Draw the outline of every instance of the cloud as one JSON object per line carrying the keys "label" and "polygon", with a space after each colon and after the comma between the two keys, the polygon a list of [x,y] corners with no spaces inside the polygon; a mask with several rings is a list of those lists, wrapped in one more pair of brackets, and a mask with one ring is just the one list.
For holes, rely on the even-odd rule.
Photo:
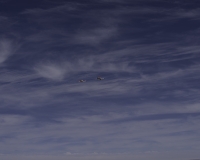
{"label": "cloud", "polygon": [[41,76],[45,78],[48,78],[54,80],[62,80],[64,78],[66,70],[65,72],[65,68],[64,68],[60,65],[61,66],[57,65],[56,65],[52,63],[47,63],[45,64],[38,64],[37,67],[36,65],[34,69],[36,72],[37,73]]}
{"label": "cloud", "polygon": [[74,38],[74,43],[79,44],[84,44],[93,45],[98,44],[102,42],[104,42],[104,40],[107,40],[117,34],[116,29],[117,28],[96,28],[91,30],[78,33],[77,32],[77,36],[76,34]]}
{"label": "cloud", "polygon": [[169,152],[163,152],[159,153],[151,152],[146,152],[148,153],[129,154],[85,154],[69,155],[65,156],[59,155],[56,156],[52,155],[20,155],[22,156],[16,155],[13,156],[9,155],[3,155],[1,156],[3,160],[13,160],[17,159],[24,160],[28,159],[32,160],[36,159],[41,160],[47,160],[45,159],[52,160],[56,159],[61,160],[66,160],[64,159],[73,160],[80,160],[78,159],[87,160],[119,160],[123,159],[130,160],[134,159],[141,160],[153,160],[157,159],[168,160],[168,159],[175,160],[200,160],[198,159],[189,159],[192,157],[198,157],[198,152],[174,152],[169,154]]}
{"label": "cloud", "polygon": [[13,48],[12,44],[9,40],[1,39],[0,42],[0,64],[6,61],[8,57],[12,54],[13,54]]}
{"label": "cloud", "polygon": [[[66,46],[66,44],[73,45],[87,45],[91,46],[96,47],[103,43],[105,43],[110,39],[118,35],[118,25],[121,21],[116,14],[119,15],[118,11],[111,11],[107,9],[99,10],[92,9],[85,12],[82,11],[86,9],[84,8],[90,6],[90,3],[80,3],[74,2],[76,3],[67,3],[50,8],[46,9],[31,9],[21,12],[22,16],[26,16],[30,17],[31,16],[36,17],[31,21],[34,25],[38,26],[42,26],[46,29],[42,30],[38,35],[38,32],[30,35],[26,39],[31,41],[32,40],[37,41],[43,40],[46,42],[55,42],[55,39],[60,42]],[[84,22],[85,23],[80,23],[80,20]],[[66,24],[65,28],[62,24]],[[59,30],[55,29],[55,28],[59,27]],[[74,26],[76,22],[77,24]],[[75,23],[74,22],[75,19]]]}
{"label": "cloud", "polygon": [[[71,62],[66,62],[65,65],[68,71],[72,70],[70,71],[81,72],[106,72],[116,72],[114,73],[121,72],[134,72],[134,71],[133,67],[129,67],[128,64],[128,62],[121,62],[117,60],[115,62],[115,58],[111,59],[105,54],[105,55],[100,56],[98,55],[94,56],[90,56],[83,58],[79,58]],[[107,56],[107,60],[106,58]],[[106,60],[103,60],[104,59]]]}
{"label": "cloud", "polygon": [[[200,129],[198,126],[200,119],[192,117],[183,122],[179,120],[170,119],[149,121],[130,121],[127,123],[118,123],[118,125],[114,125],[110,123],[104,123],[104,122],[119,118],[132,117],[135,115],[124,114],[111,112],[103,115],[82,115],[71,117],[68,116],[55,118],[61,122],[59,123],[39,123],[30,118],[22,118],[18,123],[14,123],[11,125],[1,125],[2,131],[0,137],[3,137],[8,131],[14,138],[4,138],[4,146],[1,152],[3,153],[9,150],[10,155],[15,154],[31,154],[40,155],[40,153],[46,155],[50,154],[54,155],[69,156],[73,157],[86,155],[91,156],[95,152],[97,157],[113,155],[119,154],[120,155],[124,154],[128,155],[131,154],[135,155],[148,153],[149,154],[142,158],[146,158],[155,153],[155,149],[157,149],[156,155],[165,151],[165,150],[178,152],[178,148],[185,147],[187,152],[187,145],[192,145],[194,149],[198,149],[198,141],[197,140]],[[66,155],[66,152],[70,152],[72,155]],[[10,115],[7,115],[7,119],[9,119]],[[181,156],[177,152],[177,156]],[[10,132],[14,130],[16,132]],[[13,145],[9,145],[11,142]]]}
{"label": "cloud", "polygon": [[71,75],[85,74],[87,77],[92,78],[89,76],[94,74],[94,73],[98,74],[98,72],[111,73],[127,73],[125,72],[130,73],[135,72],[134,67],[130,66],[129,65],[129,61],[124,61],[120,62],[119,58],[113,57],[113,58],[105,53],[105,54],[93,56],[94,55],[89,55],[85,57],[80,56],[80,57],[69,60],[60,60],[53,62],[55,63],[43,62],[45,63],[39,62],[39,63],[35,65],[34,69],[38,75],[47,78],[54,80],[61,80],[66,77],[64,76],[71,77],[73,76]]}
{"label": "cloud", "polygon": [[[146,6],[146,1],[138,1],[132,5],[127,5],[130,1],[123,1],[103,0],[96,3],[67,3],[63,1],[63,5],[55,6],[46,6],[46,9],[39,8],[26,10],[21,14],[16,25],[11,29],[15,34],[22,35],[23,46],[10,61],[6,61],[13,52],[13,41],[2,40],[1,46],[0,63],[8,62],[5,67],[1,67],[0,94],[0,121],[1,131],[0,135],[1,149],[0,158],[5,159],[74,159],[125,159],[150,160],[161,159],[165,160],[189,159],[198,157],[199,153],[199,100],[200,90],[198,86],[200,71],[198,54],[200,50],[198,42],[197,30],[183,34],[175,34],[171,38],[166,34],[164,24],[171,25],[175,23],[168,20],[173,18],[177,20],[185,17],[194,20],[199,11],[173,8],[154,7]],[[148,23],[156,16],[156,20],[162,20],[167,23]],[[96,80],[97,75],[106,78],[102,81]],[[86,79],[87,83],[78,83],[78,79]],[[5,19],[5,17],[0,17],[0,21]],[[198,152],[192,155],[192,150]],[[139,6],[144,2],[144,6]],[[29,25],[24,25],[28,21]],[[160,34],[156,33],[161,30]],[[117,122],[117,124],[109,122]]]}
{"label": "cloud", "polygon": [[54,15],[52,14],[58,13],[56,14],[61,13],[62,15],[62,13],[70,11],[74,11],[74,10],[78,9],[79,3],[75,2],[76,3],[67,3],[69,2],[65,3],[63,2],[62,4],[62,1],[60,5],[58,2],[58,5],[53,6],[55,7],[51,7],[46,9],[39,8],[29,9],[24,10],[26,11],[21,12],[22,16],[23,14],[27,15],[25,14],[29,15],[38,16],[42,15],[42,16],[50,14]]}
{"label": "cloud", "polygon": [[4,16],[0,16],[0,22],[3,21],[7,20],[8,18]]}
{"label": "cloud", "polygon": [[[19,101],[24,101],[25,118],[20,118],[14,115],[6,115],[7,118],[3,117],[0,121],[6,124],[1,126],[2,130],[0,137],[3,137],[4,144],[2,152],[4,154],[9,152],[10,156],[13,154],[27,154],[26,158],[33,154],[41,159],[45,157],[49,154],[58,155],[64,159],[64,157],[75,159],[83,157],[94,159],[101,159],[99,158],[109,159],[112,157],[120,157],[114,154],[110,156],[113,152],[121,154],[125,153],[126,155],[134,153],[131,157],[134,159],[136,155],[143,156],[140,160],[148,159],[152,156],[154,160],[156,155],[159,157],[165,157],[163,151],[167,149],[171,154],[172,150],[175,152],[171,159],[176,159],[182,155],[178,153],[178,148],[183,147],[189,155],[188,146],[193,146],[193,150],[198,149],[198,143],[199,127],[195,127],[199,125],[199,117],[192,114],[185,119],[182,119],[183,115],[176,118],[170,117],[169,112],[178,113],[186,113],[199,111],[197,103],[193,105],[189,104],[184,106],[180,102],[168,104],[164,102],[157,104],[146,100],[146,106],[143,101],[141,105],[132,104],[132,106],[128,106],[116,103],[118,98],[114,97],[114,102],[108,102],[104,96],[125,93],[121,91],[116,91],[121,88],[122,90],[131,89],[131,99],[136,100],[133,93],[137,84],[126,83],[127,78],[123,77],[109,82],[104,81],[100,82],[101,84],[90,83],[84,88],[82,84],[76,83],[63,84],[57,83],[53,85],[49,85],[49,81],[43,85],[37,77],[25,77],[22,85],[17,84],[13,86],[14,81],[12,81],[11,91],[8,84],[5,88],[1,87],[2,97],[9,92],[18,96]],[[146,120],[128,121],[117,125],[107,122],[115,120],[131,119],[139,116],[143,118],[152,118],[152,120]],[[88,92],[93,99],[97,94],[102,96],[101,102],[96,99],[94,99],[95,103],[88,99]],[[67,101],[71,94],[74,90],[78,93],[84,93],[84,97],[79,94],[72,94],[74,103]],[[152,79],[159,77],[157,82],[168,77],[167,75],[156,76]],[[147,86],[140,85],[139,90],[146,88]],[[58,66],[52,63],[49,63],[50,66]],[[47,93],[48,96],[42,96],[42,93]],[[11,137],[5,137],[9,132]],[[70,152],[72,155],[66,155],[66,152]],[[175,76],[176,74],[169,74],[169,76]],[[129,87],[134,85],[134,90]],[[95,158],[93,152],[97,152]],[[28,104],[33,105],[30,109]],[[5,101],[9,103],[12,99]],[[168,118],[163,118],[162,116],[168,116]],[[14,104],[19,108],[18,103]],[[19,114],[20,110],[14,113]],[[19,76],[14,76],[18,80]],[[181,75],[177,73],[178,78]],[[148,77],[145,82],[149,81]],[[156,150],[157,153],[151,152]],[[102,94],[102,90],[106,91]],[[106,103],[102,103],[103,99]],[[193,157],[190,154],[189,158]]]}
{"label": "cloud", "polygon": [[189,10],[181,10],[177,11],[176,16],[180,18],[188,18],[195,19],[199,19],[200,9],[195,9],[191,10],[187,11]]}

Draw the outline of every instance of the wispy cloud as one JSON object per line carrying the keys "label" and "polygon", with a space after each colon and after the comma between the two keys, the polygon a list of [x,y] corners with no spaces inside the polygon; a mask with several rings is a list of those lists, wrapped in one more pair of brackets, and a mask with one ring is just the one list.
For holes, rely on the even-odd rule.
{"label": "wispy cloud", "polygon": [[107,40],[117,34],[116,29],[117,28],[97,28],[99,29],[95,29],[88,31],[81,32],[76,34],[78,35],[75,35],[74,39],[74,43],[79,44],[84,44],[93,45],[101,43],[99,42],[104,42],[104,40]]}
{"label": "wispy cloud", "polygon": [[13,48],[12,44],[9,40],[1,39],[0,42],[0,64],[6,61],[8,57],[12,54],[13,54]]}
{"label": "wispy cloud", "polygon": [[60,65],[56,65],[52,63],[48,63],[44,64],[41,64],[37,65],[34,69],[36,72],[37,73],[41,76],[47,78],[54,80],[62,80],[64,77],[66,70],[65,72],[65,68],[64,68]]}
{"label": "wispy cloud", "polygon": [[8,19],[8,18],[4,16],[0,16],[0,21],[3,21]]}
{"label": "wispy cloud", "polygon": [[27,9],[24,11],[20,13],[22,14],[26,14],[36,16],[40,16],[40,15],[44,16],[45,15],[52,14],[52,15],[56,13],[60,13],[62,14],[64,12],[73,11],[77,9],[80,3],[74,2],[76,3],[64,3],[63,1],[63,3],[55,6],[50,8],[44,9],[41,8]]}
{"label": "wispy cloud", "polygon": [[[33,119],[25,117],[26,118],[20,118],[22,121],[15,123],[9,121],[14,118],[8,115],[6,116],[8,120],[4,120],[6,124],[1,126],[4,132],[0,136],[5,136],[6,132],[16,129],[16,132],[10,132],[15,139],[9,139],[3,138],[5,143],[2,152],[9,150],[11,154],[15,154],[16,144],[17,146],[17,153],[21,153],[25,150],[27,155],[32,153],[55,154],[59,154],[64,156],[65,152],[70,152],[72,156],[88,154],[90,156],[94,153],[99,156],[105,153],[105,157],[117,150],[119,154],[127,153],[125,155],[133,153],[137,155],[138,153],[144,154],[147,152],[153,152],[157,148],[157,153],[165,151],[166,147],[169,151],[174,150],[180,147],[193,144],[193,149],[198,148],[198,142],[194,140],[198,138],[199,128],[197,124],[199,123],[199,119],[191,117],[187,121],[183,122],[178,120],[170,119],[159,121],[161,120],[145,121],[130,121],[126,123],[118,123],[118,125],[113,125],[110,123],[103,123],[120,117],[130,117],[125,114],[112,114],[114,113],[106,115],[90,115],[71,118],[70,117],[60,118],[59,119],[62,123],[35,125]],[[7,143],[13,143],[12,147]],[[61,150],[59,146],[63,146]],[[55,151],[51,151],[52,147]],[[184,138],[188,137],[187,140]]]}
{"label": "wispy cloud", "polygon": [[90,55],[86,57],[81,57],[73,59],[69,61],[61,60],[56,61],[52,63],[46,62],[43,63],[41,62],[34,67],[34,69],[40,76],[54,80],[61,80],[66,77],[64,76],[70,77],[70,75],[78,74],[82,74],[83,73],[87,75],[87,78],[91,73],[91,75],[95,73],[101,72],[108,73],[116,73],[125,72],[130,73],[135,72],[134,67],[130,66],[129,65],[129,61],[124,61],[120,62],[116,57],[116,59],[106,54],[101,54],[103,55],[92,56]]}
{"label": "wispy cloud", "polygon": [[[0,158],[5,159],[65,159],[73,160],[80,159],[105,159],[114,160],[125,159],[150,160],[161,159],[165,160],[190,159],[195,159],[199,153],[200,116],[199,101],[200,90],[199,83],[200,74],[199,55],[199,33],[198,18],[199,10],[196,6],[191,9],[186,7],[185,3],[154,0],[150,2],[146,0],[126,1],[119,0],[81,1],[72,2],[45,0],[38,7],[29,9],[21,7],[19,15],[10,12],[9,17],[0,16],[0,21],[15,21],[15,24],[7,28],[8,36],[2,29],[3,37],[12,37],[7,39],[0,39],[0,46],[0,125],[1,129],[0,136]],[[21,47],[16,52],[15,38],[21,42]],[[182,25],[183,20],[194,22],[196,25]],[[96,76],[103,76],[105,80],[97,81]],[[87,83],[79,83],[78,79],[84,79]]]}

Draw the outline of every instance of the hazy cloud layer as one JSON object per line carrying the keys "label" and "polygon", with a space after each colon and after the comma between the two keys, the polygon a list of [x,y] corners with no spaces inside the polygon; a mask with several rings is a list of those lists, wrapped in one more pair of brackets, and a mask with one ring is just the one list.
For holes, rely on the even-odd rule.
{"label": "hazy cloud layer", "polygon": [[[123,0],[78,1],[56,1],[48,0],[25,3],[17,3],[12,0],[0,0],[2,11],[0,17],[1,26],[0,53],[0,142],[0,159],[37,159],[41,160],[48,159],[67,159],[71,160],[84,159],[98,160],[102,159],[113,160],[123,159],[150,160],[160,159],[167,160],[185,160],[198,159],[200,146],[199,142],[200,94],[199,80],[200,76],[199,36],[200,31],[199,20],[199,4],[196,0],[189,2],[177,0],[173,2],[154,0],[150,2],[146,0],[135,1]],[[79,83],[80,78],[87,81],[84,83]],[[104,80],[97,80],[98,76],[104,77]]]}

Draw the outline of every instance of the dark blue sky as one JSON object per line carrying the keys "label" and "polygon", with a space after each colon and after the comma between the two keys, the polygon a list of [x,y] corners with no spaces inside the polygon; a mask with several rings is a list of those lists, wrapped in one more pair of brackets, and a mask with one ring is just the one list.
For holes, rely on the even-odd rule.
{"label": "dark blue sky", "polygon": [[[200,30],[200,3],[196,0],[178,0],[174,1],[162,0],[81,0],[60,0],[56,1],[50,0],[31,1],[17,0],[0,0],[0,119],[0,159],[4,160],[25,159],[35,159],[42,160],[46,159],[93,160],[101,159],[108,160],[134,159],[139,160],[188,160],[200,158],[200,139],[200,88],[199,84],[200,76],[200,42],[199,38]],[[102,76],[105,80],[97,81],[96,76]],[[79,83],[80,78],[87,81],[84,83]]]}

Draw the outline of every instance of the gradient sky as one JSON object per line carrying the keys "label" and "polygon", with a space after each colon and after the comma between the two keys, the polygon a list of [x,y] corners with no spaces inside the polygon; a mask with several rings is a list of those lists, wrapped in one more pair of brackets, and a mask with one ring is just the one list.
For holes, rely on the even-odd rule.
{"label": "gradient sky", "polygon": [[[200,160],[200,44],[200,4],[198,0],[82,0],[4,0],[0,0],[0,160],[36,160],[114,160]],[[97,75],[106,78],[101,81],[96,80]],[[85,79],[86,83],[79,83],[79,79]]]}

